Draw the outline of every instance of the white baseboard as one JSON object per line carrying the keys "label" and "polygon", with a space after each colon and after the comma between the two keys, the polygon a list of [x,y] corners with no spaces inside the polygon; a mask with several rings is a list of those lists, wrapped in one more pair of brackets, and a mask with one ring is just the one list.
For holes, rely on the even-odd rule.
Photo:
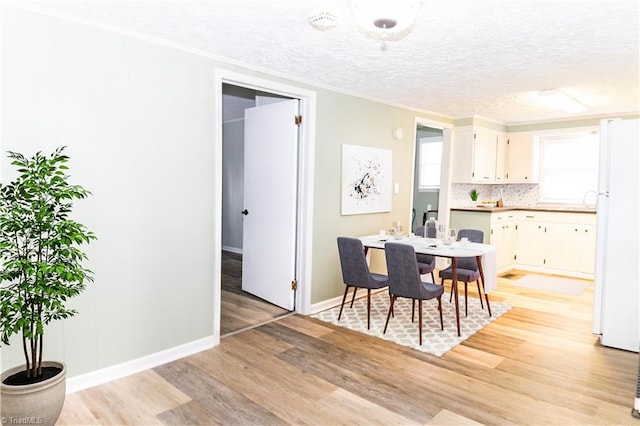
{"label": "white baseboard", "polygon": [[243,252],[242,248],[238,248],[224,245],[220,248],[224,251],[226,251],[238,254],[243,254]]}
{"label": "white baseboard", "polygon": [[336,306],[340,305],[342,298],[341,296],[330,299],[321,302],[313,304],[309,306],[309,311],[304,314],[310,315],[329,309]]}
{"label": "white baseboard", "polygon": [[[304,314],[311,315],[324,310],[332,308],[341,304],[342,300],[342,295],[334,298],[330,299],[311,305],[309,310],[310,311]],[[366,290],[362,289],[359,289],[357,299],[359,299],[366,296]],[[350,304],[352,292],[354,290],[350,290],[350,291],[345,302],[345,307],[348,303]],[[388,291],[387,288],[382,288],[384,289],[372,290],[372,295],[382,291]]]}
{"label": "white baseboard", "polygon": [[76,376],[67,378],[66,383],[66,393],[68,394],[76,392],[146,370],[150,369],[169,362],[212,348],[215,344],[214,336],[210,336],[178,346],[119,364]]}

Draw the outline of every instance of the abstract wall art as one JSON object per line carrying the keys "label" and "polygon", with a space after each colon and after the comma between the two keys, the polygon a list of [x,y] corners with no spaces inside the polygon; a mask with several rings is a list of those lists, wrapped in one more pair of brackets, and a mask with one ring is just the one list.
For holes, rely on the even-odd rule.
{"label": "abstract wall art", "polygon": [[347,215],[386,212],[391,211],[392,179],[392,150],[342,144],[342,192],[341,215]]}

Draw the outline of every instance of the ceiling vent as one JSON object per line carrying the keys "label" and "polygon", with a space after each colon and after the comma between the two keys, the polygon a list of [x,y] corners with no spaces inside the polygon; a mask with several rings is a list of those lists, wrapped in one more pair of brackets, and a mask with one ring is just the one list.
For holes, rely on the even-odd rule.
{"label": "ceiling vent", "polygon": [[322,9],[316,9],[311,12],[308,17],[308,22],[313,28],[321,31],[325,31],[336,27],[339,21],[337,14],[331,11]]}

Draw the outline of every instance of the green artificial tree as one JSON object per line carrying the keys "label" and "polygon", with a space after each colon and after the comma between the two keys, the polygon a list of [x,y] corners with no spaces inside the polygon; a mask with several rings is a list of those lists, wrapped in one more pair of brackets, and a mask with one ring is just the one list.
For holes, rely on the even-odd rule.
{"label": "green artificial tree", "polygon": [[91,193],[79,185],[71,185],[66,174],[68,158],[64,153],[65,147],[60,147],[48,156],[39,152],[30,158],[15,152],[7,153],[19,174],[13,181],[5,185],[0,184],[0,340],[7,346],[12,335],[21,334],[26,369],[22,373],[28,382],[36,382],[42,374],[43,338],[45,327],[49,322],[75,315],[76,311],[65,306],[68,299],[79,294],[85,289],[86,283],[93,280],[92,272],[81,265],[88,258],[78,247],[97,238],[83,225],[71,219],[73,201],[86,198]]}

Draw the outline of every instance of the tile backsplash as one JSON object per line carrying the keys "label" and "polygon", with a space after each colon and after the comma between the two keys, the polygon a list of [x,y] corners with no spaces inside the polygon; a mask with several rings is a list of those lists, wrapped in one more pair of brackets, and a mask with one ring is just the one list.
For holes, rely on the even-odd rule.
{"label": "tile backsplash", "polygon": [[[452,184],[451,189],[451,197],[450,202],[451,207],[469,207],[477,205],[481,200],[498,200],[502,190],[503,201],[505,206],[524,206],[536,204],[539,198],[538,184],[499,184],[494,185],[488,184]],[[477,202],[473,202],[468,193],[475,188],[479,194]]]}

